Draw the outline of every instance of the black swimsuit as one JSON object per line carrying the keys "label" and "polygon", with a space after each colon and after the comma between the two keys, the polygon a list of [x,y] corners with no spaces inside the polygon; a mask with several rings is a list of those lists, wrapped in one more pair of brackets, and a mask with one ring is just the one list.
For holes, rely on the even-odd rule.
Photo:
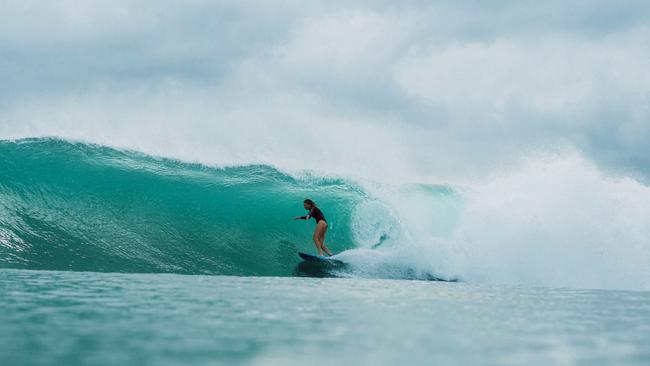
{"label": "black swimsuit", "polygon": [[314,218],[318,224],[320,221],[324,221],[327,222],[321,210],[317,207],[313,207],[310,212],[305,218],[307,219],[310,218]]}

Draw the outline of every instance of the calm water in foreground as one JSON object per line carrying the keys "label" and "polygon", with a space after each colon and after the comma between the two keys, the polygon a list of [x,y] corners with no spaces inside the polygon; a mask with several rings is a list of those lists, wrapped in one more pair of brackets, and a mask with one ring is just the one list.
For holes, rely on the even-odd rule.
{"label": "calm water in foreground", "polygon": [[354,279],[189,276],[152,274],[115,274],[10,270],[0,270],[0,365],[194,365],[230,364],[275,365],[401,364],[424,365],[494,365],[515,364],[538,365],[650,365],[650,292],[634,292],[500,287],[490,287],[459,283]]}

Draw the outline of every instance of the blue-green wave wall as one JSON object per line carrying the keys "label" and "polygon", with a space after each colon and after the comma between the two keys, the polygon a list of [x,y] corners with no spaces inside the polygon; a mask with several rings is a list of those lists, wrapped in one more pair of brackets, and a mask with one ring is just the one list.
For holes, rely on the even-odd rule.
{"label": "blue-green wave wall", "polygon": [[233,275],[290,275],[294,273],[298,250],[312,250],[311,238],[314,222],[292,221],[293,216],[305,214],[301,201],[307,197],[327,203],[323,210],[331,223],[327,242],[337,252],[353,247],[350,214],[365,195],[354,185],[342,180],[308,176],[298,179],[282,173],[269,166],[250,166],[218,168],[151,157],[139,153],[53,139],[28,139],[16,141],[0,141],[0,267],[83,271],[199,273]]}

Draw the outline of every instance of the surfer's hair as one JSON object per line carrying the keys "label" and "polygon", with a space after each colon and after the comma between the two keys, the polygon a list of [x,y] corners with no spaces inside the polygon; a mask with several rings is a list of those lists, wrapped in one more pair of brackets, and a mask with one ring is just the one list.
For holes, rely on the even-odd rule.
{"label": "surfer's hair", "polygon": [[316,205],[314,201],[310,199],[305,199],[304,202],[305,203],[311,206],[315,207]]}

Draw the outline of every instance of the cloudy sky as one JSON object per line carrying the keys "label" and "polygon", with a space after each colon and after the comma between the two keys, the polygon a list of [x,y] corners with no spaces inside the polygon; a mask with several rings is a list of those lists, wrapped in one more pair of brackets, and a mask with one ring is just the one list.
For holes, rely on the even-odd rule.
{"label": "cloudy sky", "polygon": [[0,138],[54,136],[140,150],[147,153],[218,165],[266,163],[288,170],[304,169],[374,178],[389,176],[405,180],[442,180],[475,179],[524,164],[527,159],[550,154],[577,154],[612,176],[630,175],[647,183],[650,179],[650,6],[647,1],[503,1],[308,1],[8,1],[0,2]]}

